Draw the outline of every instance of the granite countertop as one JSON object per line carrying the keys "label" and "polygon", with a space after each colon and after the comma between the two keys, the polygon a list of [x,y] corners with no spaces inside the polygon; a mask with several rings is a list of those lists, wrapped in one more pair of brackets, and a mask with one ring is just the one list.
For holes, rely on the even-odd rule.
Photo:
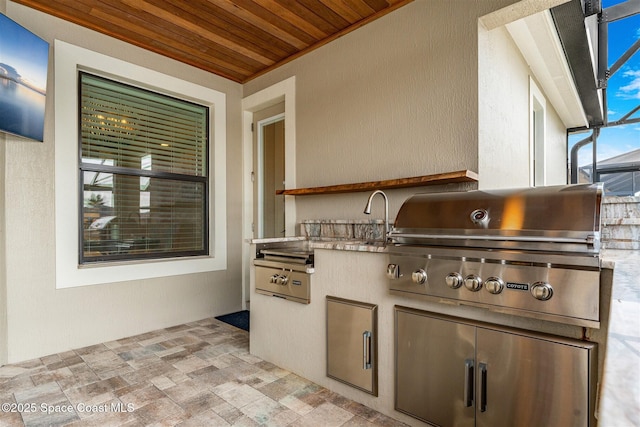
{"label": "granite countertop", "polygon": [[257,244],[285,242],[293,242],[302,241],[307,242],[309,249],[323,249],[368,252],[387,252],[386,247],[381,240],[369,240],[326,238],[313,238],[300,236],[294,237],[275,238],[253,239],[248,242],[252,244]]}
{"label": "granite countertop", "polygon": [[387,249],[381,240],[379,241],[346,240],[321,240],[323,239],[316,240],[312,239],[309,240],[310,248],[319,249],[344,250],[348,251],[371,252],[381,252],[386,253]]}

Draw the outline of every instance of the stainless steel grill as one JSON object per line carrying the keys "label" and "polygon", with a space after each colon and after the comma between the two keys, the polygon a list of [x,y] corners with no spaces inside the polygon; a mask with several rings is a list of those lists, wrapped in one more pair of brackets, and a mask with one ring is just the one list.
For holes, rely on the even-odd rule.
{"label": "stainless steel grill", "polygon": [[599,327],[600,263],[600,216],[602,185],[590,184],[492,191],[422,194],[412,196],[402,205],[390,234],[390,263],[387,270],[391,291],[487,308],[491,310],[584,326]]}

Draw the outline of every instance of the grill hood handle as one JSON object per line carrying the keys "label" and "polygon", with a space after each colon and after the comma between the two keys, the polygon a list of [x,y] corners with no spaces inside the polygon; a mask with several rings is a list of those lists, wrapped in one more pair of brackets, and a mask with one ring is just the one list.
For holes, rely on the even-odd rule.
{"label": "grill hood handle", "polygon": [[497,241],[541,242],[550,243],[574,243],[585,244],[593,247],[598,239],[594,235],[590,235],[585,238],[556,237],[532,236],[503,236],[481,235],[440,234],[425,234],[403,233],[395,233],[391,232],[391,240],[397,237],[404,238],[431,240],[437,239],[456,240],[474,240]]}

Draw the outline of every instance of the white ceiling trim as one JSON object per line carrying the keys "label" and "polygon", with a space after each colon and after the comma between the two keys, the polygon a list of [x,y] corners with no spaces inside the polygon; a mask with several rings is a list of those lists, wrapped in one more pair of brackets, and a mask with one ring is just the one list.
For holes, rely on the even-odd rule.
{"label": "white ceiling trim", "polygon": [[507,24],[526,17],[552,8],[567,2],[571,0],[519,0],[510,5],[490,13],[479,18],[479,22],[488,31],[501,27]]}
{"label": "white ceiling trim", "polygon": [[588,121],[585,113],[554,24],[550,12],[547,10],[510,23],[505,26],[521,52],[542,89],[567,128],[588,126]]}

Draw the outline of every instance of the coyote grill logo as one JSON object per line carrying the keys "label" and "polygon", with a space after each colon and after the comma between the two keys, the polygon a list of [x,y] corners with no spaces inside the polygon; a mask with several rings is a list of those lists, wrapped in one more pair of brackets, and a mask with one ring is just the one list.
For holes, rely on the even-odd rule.
{"label": "coyote grill logo", "polygon": [[527,291],[529,290],[529,284],[527,283],[528,284],[519,283],[507,282],[506,287],[508,289],[518,290]]}

